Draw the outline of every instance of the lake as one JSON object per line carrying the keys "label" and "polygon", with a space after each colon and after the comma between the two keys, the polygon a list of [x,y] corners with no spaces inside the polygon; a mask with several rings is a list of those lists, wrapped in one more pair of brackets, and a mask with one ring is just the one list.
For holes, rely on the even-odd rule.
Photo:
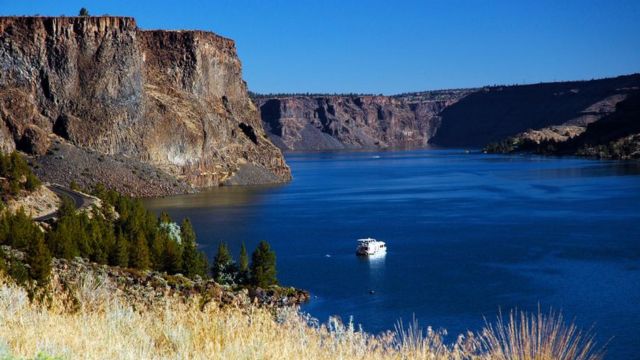
{"label": "lake", "polygon": [[[335,314],[347,322],[352,315],[353,321],[372,333],[392,329],[398,319],[409,320],[415,315],[421,325],[447,329],[452,342],[461,331],[481,329],[485,318],[493,321],[500,310],[561,310],[564,316],[586,329],[593,327],[600,345],[607,343],[607,359],[640,359],[640,163],[545,157],[488,155],[457,150],[421,150],[417,151],[296,153],[286,155],[295,179],[289,184],[264,187],[225,187],[198,194],[146,200],[145,204],[155,211],[166,210],[176,221],[188,216],[194,224],[200,245],[212,258],[220,241],[227,242],[237,258],[243,240],[251,252],[260,240],[267,240],[277,253],[279,282],[310,290],[313,300],[302,309],[322,321]],[[370,236],[387,242],[388,252],[385,258],[369,261],[355,256],[356,239]]]}

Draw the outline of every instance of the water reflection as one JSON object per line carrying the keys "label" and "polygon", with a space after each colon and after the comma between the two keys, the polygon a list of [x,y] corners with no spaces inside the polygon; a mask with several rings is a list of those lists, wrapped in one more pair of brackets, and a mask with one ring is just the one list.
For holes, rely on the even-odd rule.
{"label": "water reflection", "polygon": [[378,253],[378,254],[366,256],[358,256],[359,261],[363,266],[367,266],[369,269],[369,275],[370,285],[374,287],[384,281],[385,266],[386,258],[386,253]]}
{"label": "water reflection", "polygon": [[181,209],[211,207],[228,207],[241,206],[251,204],[258,204],[263,200],[264,196],[277,190],[285,185],[278,184],[274,185],[244,186],[242,187],[234,186],[218,187],[209,189],[196,194],[181,195],[147,199],[145,201],[145,205],[150,208],[156,209],[173,208]]}

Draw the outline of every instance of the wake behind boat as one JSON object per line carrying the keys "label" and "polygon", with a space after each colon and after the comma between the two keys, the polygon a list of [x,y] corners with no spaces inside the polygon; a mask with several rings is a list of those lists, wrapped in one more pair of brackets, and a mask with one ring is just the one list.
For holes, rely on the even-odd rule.
{"label": "wake behind boat", "polygon": [[357,239],[358,243],[356,251],[356,254],[362,256],[372,256],[384,254],[386,253],[386,246],[385,242],[381,241],[371,238],[365,238],[363,239]]}

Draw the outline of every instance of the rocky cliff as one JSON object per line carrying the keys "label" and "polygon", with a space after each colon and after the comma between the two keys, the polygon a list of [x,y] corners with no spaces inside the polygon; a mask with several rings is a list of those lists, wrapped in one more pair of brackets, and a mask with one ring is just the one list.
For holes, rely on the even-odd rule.
{"label": "rocky cliff", "polygon": [[640,86],[640,74],[597,80],[549,83],[515,86],[496,86],[474,89],[431,91],[390,96],[305,96],[301,95],[281,96],[256,96],[255,100],[260,108],[263,124],[276,145],[286,150],[396,147],[418,147],[428,145],[452,147],[482,147],[489,143],[525,132],[532,138],[547,138],[566,139],[583,132],[588,125],[612,113],[618,103],[625,99],[629,93]]}
{"label": "rocky cliff", "polygon": [[[48,174],[55,176],[57,168],[65,168],[82,182],[97,182],[106,180],[92,170],[105,160],[118,159],[124,172],[115,183],[135,194],[145,186],[121,179],[140,177],[137,168],[151,165],[157,172],[145,176],[174,178],[195,186],[278,182],[287,181],[291,175],[279,150],[268,139],[262,127],[257,109],[249,99],[233,41],[208,32],[196,31],[141,31],[131,17],[1,17],[0,22],[0,147],[4,150],[18,149],[36,155],[35,162],[52,171],[42,171],[39,175],[50,181]],[[80,166],[73,166],[75,157],[91,159]],[[56,154],[60,149],[67,149],[64,155]]]}
{"label": "rocky cliff", "polygon": [[285,150],[376,148],[384,148],[419,147],[427,145],[428,140],[433,136],[440,123],[439,112],[466,96],[471,90],[450,90],[391,97],[387,96],[357,95],[331,96],[308,96],[300,95],[271,97],[258,95],[255,100],[260,109],[263,125],[276,145]]}

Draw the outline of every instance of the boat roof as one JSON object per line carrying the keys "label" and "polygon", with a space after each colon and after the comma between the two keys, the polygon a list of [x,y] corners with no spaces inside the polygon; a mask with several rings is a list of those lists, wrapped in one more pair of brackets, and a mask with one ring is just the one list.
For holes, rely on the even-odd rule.
{"label": "boat roof", "polygon": [[363,239],[358,239],[357,241],[362,243],[371,242],[376,242],[383,243],[385,242],[381,241],[371,238],[361,238]]}

